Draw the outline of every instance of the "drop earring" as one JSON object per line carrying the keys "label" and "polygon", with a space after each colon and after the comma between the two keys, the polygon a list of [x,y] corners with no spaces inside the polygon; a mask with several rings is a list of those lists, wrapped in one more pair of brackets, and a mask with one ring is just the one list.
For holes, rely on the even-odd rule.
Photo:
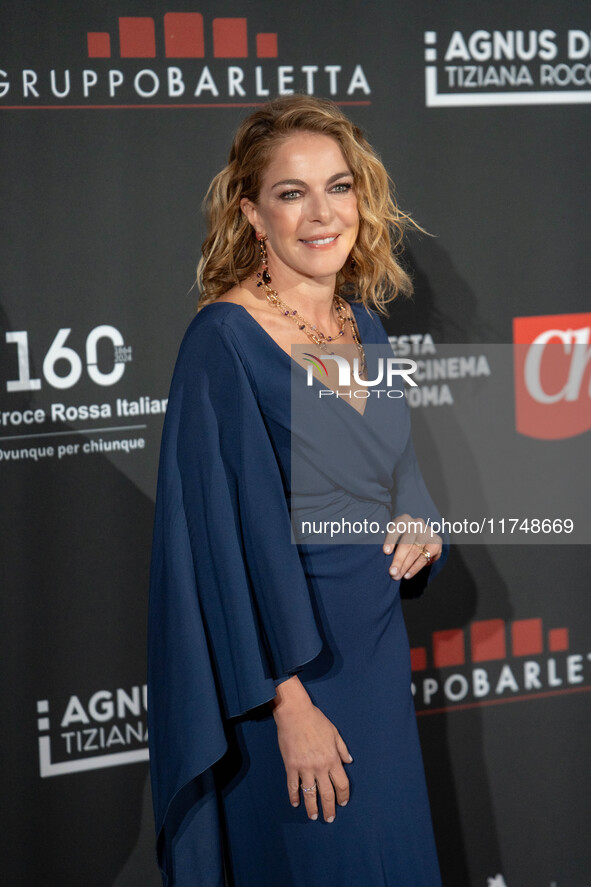
{"label": "drop earring", "polygon": [[271,284],[271,278],[268,269],[268,258],[265,243],[267,238],[261,235],[257,231],[256,236],[259,243],[260,255],[262,268],[262,272],[257,273],[257,277],[262,277],[262,281],[266,284]]}

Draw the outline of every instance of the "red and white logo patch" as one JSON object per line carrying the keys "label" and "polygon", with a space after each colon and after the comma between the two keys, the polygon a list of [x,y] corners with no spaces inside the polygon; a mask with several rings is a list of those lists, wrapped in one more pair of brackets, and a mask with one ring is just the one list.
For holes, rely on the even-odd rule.
{"label": "red and white logo patch", "polygon": [[591,429],[591,313],[581,313],[513,318],[515,382],[516,428],[519,433],[530,437],[548,440],[562,439],[574,436]]}

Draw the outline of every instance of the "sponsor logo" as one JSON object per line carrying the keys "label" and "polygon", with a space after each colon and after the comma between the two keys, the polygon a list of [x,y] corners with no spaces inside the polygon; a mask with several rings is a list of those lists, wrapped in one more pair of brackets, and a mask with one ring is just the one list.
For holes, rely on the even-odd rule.
{"label": "sponsor logo", "polygon": [[513,318],[516,428],[519,433],[530,437],[548,440],[563,439],[583,433],[591,428],[591,313]]}
{"label": "sponsor logo", "polygon": [[257,105],[273,94],[285,95],[300,91],[313,95],[318,91],[341,104],[370,104],[371,89],[361,63],[332,59],[296,67],[284,55],[279,34],[251,28],[246,17],[217,17],[209,22],[198,12],[170,12],[161,17],[123,16],[106,22],[108,30],[80,32],[78,47],[71,52],[78,60],[83,51],[87,58],[84,62],[25,67],[19,70],[0,69],[0,107],[16,109],[146,107],[220,107]]}
{"label": "sponsor logo", "polygon": [[63,705],[46,699],[37,701],[39,770],[42,778],[104,768],[148,760],[146,711],[147,707],[147,687],[137,685],[127,689],[98,690],[85,700],[74,694]]}
{"label": "sponsor logo", "polygon": [[[146,418],[165,414],[168,398],[157,398],[146,394],[106,398],[107,393],[117,385],[120,394],[127,368],[133,359],[132,346],[125,343],[122,333],[112,325],[102,324],[95,327],[83,338],[70,327],[60,328],[48,348],[44,346],[39,355],[34,335],[31,349],[29,332],[25,330],[5,332],[5,379],[1,380],[7,396],[0,405],[0,462],[32,461],[115,452],[128,454],[145,448],[146,440],[135,433],[147,430]],[[80,384],[88,390],[88,384],[97,391],[94,402],[78,403],[69,399],[68,393]],[[106,435],[80,443],[66,442],[64,438],[79,435],[89,436]],[[134,432],[131,437],[117,437],[122,432]],[[47,400],[47,388],[52,392]]]}
{"label": "sponsor logo", "polygon": [[[112,325],[103,324],[92,329],[86,338],[84,350],[86,372],[91,381],[102,387],[112,386],[121,380],[125,370],[125,365],[132,360],[132,347],[125,345],[122,333]],[[58,389],[67,389],[73,387],[83,376],[83,361],[78,353],[66,343],[72,332],[72,328],[60,328],[43,358],[42,369],[45,380],[52,387]],[[29,346],[29,333],[25,331],[5,332],[5,344],[16,346],[15,378],[6,380],[5,386],[8,393],[34,391],[41,389],[42,379],[32,377],[31,362]],[[105,347],[110,348],[110,367],[105,371],[104,361],[99,364],[99,349]],[[66,366],[68,371],[64,373]]]}
{"label": "sponsor logo", "polygon": [[453,389],[456,380],[490,377],[492,373],[488,357],[473,347],[466,348],[464,354],[453,353],[463,346],[439,345],[439,354],[432,336],[428,333],[416,333],[405,335],[388,337],[395,355],[400,358],[412,355],[416,368],[413,373],[415,387],[406,388],[405,392],[408,404],[413,408],[454,405]]}
{"label": "sponsor logo", "polygon": [[591,690],[591,652],[571,652],[569,629],[565,627],[552,628],[545,634],[541,617],[506,622],[500,618],[472,622],[468,628],[455,628],[432,632],[431,645],[411,648],[412,687],[418,716],[587,691]]}
{"label": "sponsor logo", "polygon": [[449,32],[425,31],[424,36],[426,106],[432,108],[567,104],[591,103],[591,32],[578,29],[559,31],[545,28],[541,30],[498,30],[478,29],[470,32],[458,31]]}

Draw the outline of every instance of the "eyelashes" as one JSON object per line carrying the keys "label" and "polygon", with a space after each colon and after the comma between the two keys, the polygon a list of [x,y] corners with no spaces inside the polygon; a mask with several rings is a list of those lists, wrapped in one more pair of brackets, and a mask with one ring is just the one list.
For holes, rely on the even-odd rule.
{"label": "eyelashes", "polygon": [[[282,192],[278,195],[280,200],[287,202],[292,202],[302,196],[304,192],[298,189],[290,189]],[[334,193],[341,194],[350,192],[353,188],[353,183],[349,182],[340,182],[330,187],[330,193]]]}
{"label": "eyelashes", "polygon": [[347,193],[353,189],[353,182],[343,182],[341,183],[336,183],[331,190],[335,191],[338,193]]}
{"label": "eyelashes", "polygon": [[279,198],[284,201],[289,202],[296,199],[300,196],[302,192],[297,190],[288,190],[280,193]]}

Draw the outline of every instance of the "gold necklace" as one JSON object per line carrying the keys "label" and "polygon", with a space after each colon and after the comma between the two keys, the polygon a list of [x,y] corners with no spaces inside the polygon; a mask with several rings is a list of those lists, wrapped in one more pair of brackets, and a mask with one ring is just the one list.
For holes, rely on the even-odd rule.
{"label": "gold necklace", "polygon": [[360,374],[365,373],[365,355],[363,347],[358,337],[354,320],[352,314],[345,310],[346,303],[336,293],[333,299],[333,304],[338,314],[341,330],[334,336],[326,336],[294,309],[290,308],[278,295],[275,291],[263,284],[268,301],[283,314],[295,322],[299,330],[303,331],[313,343],[327,353],[334,354],[330,349],[327,343],[335,341],[344,335],[345,322],[349,322],[353,340],[358,350],[360,359]]}
{"label": "gold necklace", "polygon": [[360,356],[360,375],[364,374],[366,365],[364,349],[358,335],[354,318],[344,299],[337,294],[333,295],[333,305],[337,313],[340,326],[339,332],[334,336],[327,336],[314,325],[309,322],[300,314],[285,303],[271,286],[271,278],[268,270],[266,250],[264,244],[265,238],[260,238],[259,243],[263,268],[262,272],[257,272],[257,280],[256,285],[264,289],[267,300],[285,316],[295,322],[299,329],[304,332],[312,342],[326,352],[332,354],[327,343],[332,342],[344,335],[345,322],[349,322],[352,337]]}

